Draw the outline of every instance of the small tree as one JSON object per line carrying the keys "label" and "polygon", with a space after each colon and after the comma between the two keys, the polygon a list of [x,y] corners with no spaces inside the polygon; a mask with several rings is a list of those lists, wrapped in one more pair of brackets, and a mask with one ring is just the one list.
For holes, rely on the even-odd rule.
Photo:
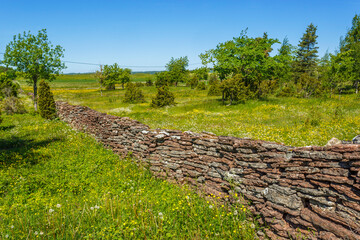
{"label": "small tree", "polygon": [[101,96],[103,96],[102,92],[102,88],[105,80],[105,76],[103,71],[103,67],[104,66],[100,65],[100,71],[96,71],[95,76],[98,80],[98,81],[100,84],[100,88]]}
{"label": "small tree", "polygon": [[125,83],[131,82],[130,81],[131,70],[126,68],[124,69],[120,68],[118,64],[116,63],[112,65],[105,65],[103,71],[104,76],[104,80],[103,83],[107,90],[114,90],[115,88],[115,84],[117,83],[121,83],[124,90],[124,88]]}
{"label": "small tree", "polygon": [[125,96],[123,102],[128,103],[132,103],[145,102],[145,98],[140,88],[135,85],[137,84],[134,84],[130,82],[130,83],[127,84],[126,89]]}
{"label": "small tree", "polygon": [[170,75],[170,82],[177,86],[178,82],[184,82],[186,76],[186,72],[187,72],[186,68],[188,65],[189,61],[186,55],[185,57],[181,57],[176,59],[172,58],[166,66],[166,68],[168,71]]}
{"label": "small tree", "polygon": [[30,32],[17,35],[15,35],[12,41],[6,46],[6,49],[2,63],[8,66],[16,67],[16,71],[20,72],[23,77],[27,79],[28,83],[33,85],[34,99],[33,97],[35,111],[37,111],[37,84],[39,79],[46,79],[50,81],[54,80],[56,76],[58,76],[61,70],[65,68],[65,65],[60,60],[63,56],[64,49],[58,45],[54,47],[48,39],[46,29],[43,29],[38,32],[38,35],[32,35]]}
{"label": "small tree", "polygon": [[166,86],[161,86],[163,87],[159,87],[158,90],[157,95],[152,100],[151,106],[154,107],[162,107],[170,105],[175,105],[175,103],[174,98],[175,100],[174,94],[170,92],[168,87]]}
{"label": "small tree", "polygon": [[54,98],[52,93],[51,93],[49,84],[42,80],[39,85],[39,109],[41,117],[42,117],[46,119],[54,119],[56,116],[56,108]]}

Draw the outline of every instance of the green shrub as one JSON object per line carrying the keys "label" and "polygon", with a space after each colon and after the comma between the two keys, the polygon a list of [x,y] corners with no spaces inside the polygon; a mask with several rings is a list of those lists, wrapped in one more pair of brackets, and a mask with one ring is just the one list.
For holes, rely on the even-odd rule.
{"label": "green shrub", "polygon": [[196,88],[198,89],[196,90],[206,90],[206,85],[204,81],[200,81]]}
{"label": "green shrub", "polygon": [[141,82],[136,82],[135,85],[137,87],[143,87],[145,85]]}
{"label": "green shrub", "polygon": [[25,108],[22,102],[19,98],[12,96],[11,97],[7,97],[3,100],[2,104],[2,108],[6,114],[10,115],[13,114],[17,114],[15,113],[21,114],[26,112]]}
{"label": "green shrub", "polygon": [[147,80],[145,85],[148,86],[153,86],[153,83],[151,79],[149,79]]}
{"label": "green shrub", "polygon": [[18,91],[20,87],[19,86],[19,85],[12,80],[10,75],[5,72],[1,72],[0,75],[0,99],[7,97],[11,97],[12,96],[17,97]]}
{"label": "green shrub", "polygon": [[213,84],[211,85],[210,86],[208,92],[208,96],[220,96],[221,94],[220,84]]}
{"label": "green shrub", "polygon": [[154,107],[162,107],[170,105],[175,105],[175,103],[174,98],[175,100],[174,94],[170,92],[168,87],[167,86],[163,86],[159,88],[156,96],[152,100],[151,106]]}
{"label": "green shrub", "polygon": [[145,102],[145,98],[141,90],[138,86],[138,84],[134,84],[130,82],[127,85],[125,95],[123,102],[126,103],[130,103]]}
{"label": "green shrub", "polygon": [[208,82],[209,80],[209,85],[213,85],[215,83],[219,83],[219,81],[218,77],[216,73],[211,73],[208,78],[209,79]]}
{"label": "green shrub", "polygon": [[193,74],[189,79],[187,83],[187,85],[191,87],[191,89],[193,89],[197,87],[199,83],[199,78],[197,74]]}
{"label": "green shrub", "polygon": [[45,118],[46,119],[54,119],[56,116],[56,108],[54,99],[53,95],[50,90],[50,86],[43,80],[42,80],[39,85],[39,99],[38,97],[39,110],[41,117]]}
{"label": "green shrub", "polygon": [[161,72],[156,74],[156,81],[155,83],[156,87],[168,86],[169,85],[171,80],[171,76],[170,76],[171,74],[167,71],[163,72]]}

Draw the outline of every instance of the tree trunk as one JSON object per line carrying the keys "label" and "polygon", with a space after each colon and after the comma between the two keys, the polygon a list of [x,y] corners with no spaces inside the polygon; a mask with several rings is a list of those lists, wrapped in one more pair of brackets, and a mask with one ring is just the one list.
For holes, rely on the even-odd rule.
{"label": "tree trunk", "polygon": [[222,91],[222,102],[224,106],[224,91]]}
{"label": "tree trunk", "polygon": [[[124,89],[124,83],[122,83],[122,89]],[[115,87],[114,88],[115,90]]]}
{"label": "tree trunk", "polygon": [[34,108],[37,113],[38,108],[37,107],[37,77],[33,77],[33,91],[34,95],[33,96]]}
{"label": "tree trunk", "polygon": [[356,93],[357,95],[358,93],[359,81],[358,79],[355,83]]}

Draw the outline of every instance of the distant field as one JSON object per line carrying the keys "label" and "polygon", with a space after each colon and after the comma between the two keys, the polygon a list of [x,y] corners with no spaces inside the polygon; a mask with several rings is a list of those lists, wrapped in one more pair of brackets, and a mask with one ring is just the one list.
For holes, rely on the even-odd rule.
{"label": "distant field", "polygon": [[[266,100],[252,100],[245,103],[231,106],[222,105],[219,97],[207,97],[207,91],[194,90],[184,86],[171,87],[171,91],[175,94],[177,105],[164,108],[150,108],[151,99],[156,93],[156,87],[141,87],[146,97],[146,103],[138,104],[128,104],[122,102],[125,92],[119,87],[113,91],[103,91],[102,98],[96,82],[90,75],[83,75],[68,75],[50,83],[56,99],[75,104],[88,106],[99,111],[119,116],[126,116],[140,121],[154,128],[163,128],[196,131],[194,132],[209,131],[219,135],[227,135],[239,137],[246,137],[284,143],[292,146],[324,145],[333,137],[341,139],[352,139],[355,135],[360,134],[360,98],[355,95],[344,95],[339,99],[337,95],[332,98],[313,98],[307,99],[270,97]],[[144,81],[149,77],[154,77],[154,75],[146,74],[133,75],[134,81]],[[28,92],[32,89],[21,82]]]}

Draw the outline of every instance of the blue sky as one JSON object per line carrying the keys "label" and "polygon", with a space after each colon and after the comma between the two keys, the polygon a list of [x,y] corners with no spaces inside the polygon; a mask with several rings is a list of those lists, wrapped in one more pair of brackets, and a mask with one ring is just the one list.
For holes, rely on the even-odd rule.
{"label": "blue sky", "polygon": [[[209,49],[214,48],[220,42],[226,41],[238,36],[243,29],[248,28],[248,36],[253,37],[262,36],[263,32],[267,32],[269,37],[277,38],[281,41],[287,36],[291,44],[297,45],[306,28],[311,22],[318,26],[318,36],[319,55],[322,56],[327,51],[332,52],[339,46],[339,38],[344,35],[351,26],[351,21],[355,14],[360,14],[360,0],[325,1],[321,0],[304,0],[300,1],[286,0],[275,0],[271,1],[261,0],[236,1],[224,0],[215,1],[209,0],[180,0],[142,1],[138,0],[116,1],[106,0],[66,1],[29,1],[1,0],[0,29],[0,52],[4,52],[6,46],[12,39],[13,35],[29,30],[34,33],[41,29],[46,28],[51,42],[55,45],[60,44],[65,50],[65,56],[63,60],[68,61],[102,64],[112,64],[116,62],[121,66],[131,66],[132,71],[162,70],[171,57],[188,56],[190,63],[189,68],[199,67],[201,62],[198,55]],[[68,68],[63,72],[91,72],[97,70],[98,66],[66,63]]]}

